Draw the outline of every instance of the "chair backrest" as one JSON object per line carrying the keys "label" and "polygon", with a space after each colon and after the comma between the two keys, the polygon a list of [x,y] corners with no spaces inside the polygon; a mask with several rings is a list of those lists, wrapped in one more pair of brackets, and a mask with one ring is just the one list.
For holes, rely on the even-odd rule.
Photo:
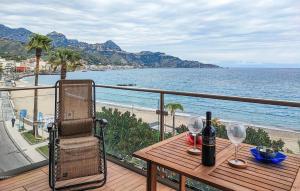
{"label": "chair backrest", "polygon": [[90,134],[93,123],[92,123],[95,116],[95,105],[94,90],[95,86],[93,80],[59,80],[56,84],[56,103],[55,118],[58,124],[58,131],[60,136],[82,136]]}

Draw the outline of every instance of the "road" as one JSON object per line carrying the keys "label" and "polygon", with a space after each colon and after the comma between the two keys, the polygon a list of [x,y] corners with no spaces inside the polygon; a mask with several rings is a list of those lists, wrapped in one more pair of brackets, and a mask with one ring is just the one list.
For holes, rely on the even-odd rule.
{"label": "road", "polygon": [[29,165],[30,163],[18,149],[7,133],[4,126],[4,121],[9,120],[11,120],[13,113],[10,103],[7,96],[7,92],[0,92],[0,103],[1,107],[0,114],[0,173],[15,169],[26,165]]}

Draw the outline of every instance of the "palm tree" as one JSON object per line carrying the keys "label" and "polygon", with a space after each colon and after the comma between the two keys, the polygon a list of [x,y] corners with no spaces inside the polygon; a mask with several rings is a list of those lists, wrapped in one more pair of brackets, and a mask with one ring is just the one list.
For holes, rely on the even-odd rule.
{"label": "palm tree", "polygon": [[74,71],[76,68],[82,65],[80,61],[81,58],[79,53],[74,51],[71,49],[63,48],[59,48],[50,54],[49,63],[55,72],[60,65],[61,71],[61,79],[65,79],[66,78],[66,74],[68,70]]}
{"label": "palm tree", "polygon": [[0,63],[0,81],[2,79],[3,69],[3,65],[4,64]]}
{"label": "palm tree", "polygon": [[[34,70],[35,82],[35,86],[38,86],[39,66],[39,62],[42,54],[43,49],[44,50],[47,52],[48,52],[51,46],[51,44],[52,40],[46,36],[38,34],[33,34],[35,35],[32,35],[28,42],[27,47],[28,51],[29,51],[35,50],[36,61],[35,72]],[[36,88],[34,91],[34,103],[33,122],[34,120],[33,127],[33,132],[36,138],[37,134],[38,136],[38,131],[36,121],[37,121],[38,105],[38,91]]]}
{"label": "palm tree", "polygon": [[169,104],[165,105],[165,108],[170,111],[171,115],[173,118],[173,127],[172,125],[173,131],[173,137],[175,134],[175,114],[176,110],[180,110],[182,111],[184,110],[183,106],[179,103],[167,103]]}

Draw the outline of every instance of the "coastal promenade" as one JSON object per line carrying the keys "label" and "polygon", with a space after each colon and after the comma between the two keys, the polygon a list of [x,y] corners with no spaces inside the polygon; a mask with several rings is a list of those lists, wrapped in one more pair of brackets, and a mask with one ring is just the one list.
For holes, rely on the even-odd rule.
{"label": "coastal promenade", "polygon": [[8,96],[6,92],[0,92],[0,103],[1,107],[0,114],[0,162],[1,160],[0,167],[0,173],[4,172],[25,166],[30,164],[30,160],[24,155],[21,149],[16,143],[7,130],[5,126],[5,121],[6,121],[10,120],[13,116],[13,112],[10,105],[8,98]]}

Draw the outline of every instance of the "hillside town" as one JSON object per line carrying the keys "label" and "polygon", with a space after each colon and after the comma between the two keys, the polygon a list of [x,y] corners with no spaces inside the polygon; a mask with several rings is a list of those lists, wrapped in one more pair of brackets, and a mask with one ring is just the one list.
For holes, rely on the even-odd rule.
{"label": "hillside town", "polygon": [[[7,60],[3,58],[0,57],[0,82],[2,85],[9,86],[15,86],[15,80],[17,80],[23,77],[33,75],[34,73],[34,69],[36,64],[34,58],[27,59],[20,62],[13,60]],[[39,65],[40,63],[40,72],[41,74],[46,73],[52,73],[51,66],[51,65],[41,59]]]}
{"label": "hillside town", "polygon": [[[8,60],[4,58],[0,57],[0,72],[1,76],[0,81],[2,84],[5,80],[6,81],[16,80],[26,76],[29,76],[34,74],[34,70],[36,65],[35,58],[30,58],[22,61]],[[81,66],[76,69],[76,71],[83,71],[81,72],[90,71],[95,71],[116,70],[129,69],[138,68],[137,66],[127,65],[104,65],[100,63],[97,65],[90,65],[85,62],[85,61],[81,61]],[[42,59],[41,59],[39,64],[40,68],[39,74],[59,74],[59,70],[53,71],[53,69],[51,65],[46,61]]]}
{"label": "hillside town", "polygon": [[[3,58],[0,57],[0,70],[4,72],[4,73],[8,73],[9,71],[13,71],[17,73],[24,73],[33,72],[35,67],[35,58],[32,58],[24,60],[20,62],[13,60],[7,60]],[[41,72],[42,71],[51,71],[51,65],[41,59],[40,63],[39,63]]]}

